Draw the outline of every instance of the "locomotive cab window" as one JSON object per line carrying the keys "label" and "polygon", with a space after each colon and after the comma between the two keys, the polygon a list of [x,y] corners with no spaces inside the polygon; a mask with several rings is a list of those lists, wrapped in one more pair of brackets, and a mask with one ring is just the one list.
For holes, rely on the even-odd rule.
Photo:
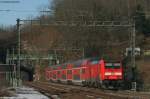
{"label": "locomotive cab window", "polygon": [[93,64],[98,64],[99,61],[97,60],[95,60],[90,63],[92,64],[95,65]]}
{"label": "locomotive cab window", "polygon": [[106,63],[105,66],[106,68],[119,69],[121,67],[120,63]]}

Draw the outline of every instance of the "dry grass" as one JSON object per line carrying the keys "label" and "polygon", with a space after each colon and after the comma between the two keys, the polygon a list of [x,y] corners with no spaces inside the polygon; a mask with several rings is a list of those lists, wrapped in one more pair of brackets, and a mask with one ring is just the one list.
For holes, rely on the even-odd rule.
{"label": "dry grass", "polygon": [[7,91],[9,90],[3,90],[0,88],[1,89],[0,92],[0,97],[8,97],[12,95]]}
{"label": "dry grass", "polygon": [[8,87],[4,86],[6,87],[2,87],[0,86],[0,99],[1,99],[1,97],[10,97],[15,96],[15,89],[11,87],[6,86]]}
{"label": "dry grass", "polygon": [[142,59],[136,62],[136,63],[138,67],[138,71],[139,70],[142,77],[142,79],[143,79],[145,84],[150,84],[150,75],[149,77],[150,71],[150,59]]}

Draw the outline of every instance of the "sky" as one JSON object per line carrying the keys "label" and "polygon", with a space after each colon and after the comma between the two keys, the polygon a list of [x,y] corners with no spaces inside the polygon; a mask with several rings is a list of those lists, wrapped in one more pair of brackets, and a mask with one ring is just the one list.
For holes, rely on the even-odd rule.
{"label": "sky", "polygon": [[[40,10],[44,9],[44,5],[46,8],[49,4],[49,1],[52,1],[50,0],[17,0],[20,1],[20,3],[0,3],[0,24],[1,26],[2,24],[6,26],[9,25],[14,25],[16,24],[16,20],[17,18],[24,19],[29,18],[33,18],[39,15],[40,14]],[[10,11],[1,11],[2,10],[12,10]],[[16,0],[8,0],[10,1],[16,1]],[[4,0],[0,0],[1,1],[6,1]],[[7,0],[5,0],[7,1],[9,1]]]}

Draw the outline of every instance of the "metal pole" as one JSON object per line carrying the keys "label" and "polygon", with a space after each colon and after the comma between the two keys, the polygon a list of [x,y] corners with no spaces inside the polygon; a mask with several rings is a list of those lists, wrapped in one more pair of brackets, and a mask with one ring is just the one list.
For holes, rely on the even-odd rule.
{"label": "metal pole", "polygon": [[17,19],[17,27],[18,41],[18,56],[17,69],[17,85],[19,88],[20,84],[20,80],[21,82],[20,75],[20,47],[21,43],[19,42],[21,42],[20,35],[20,19]]}
{"label": "metal pole", "polygon": [[9,49],[7,49],[7,53],[6,60],[6,64],[9,64]]}
{"label": "metal pole", "polygon": [[13,76],[13,87],[16,87],[17,83],[16,85],[16,68],[14,64],[15,64],[14,60],[15,62],[15,48],[13,46],[13,51],[12,55],[13,53],[12,58],[12,63],[14,67]]}
{"label": "metal pole", "polygon": [[132,51],[131,54],[131,59],[132,69],[133,75],[132,88],[133,91],[136,91],[136,71],[135,58],[135,39],[136,35],[135,31],[136,33],[135,28],[135,23],[133,26],[133,32],[131,34],[131,47]]}
{"label": "metal pole", "polygon": [[85,49],[83,47],[82,52],[83,50],[82,54],[83,60],[85,57]]}
{"label": "metal pole", "polygon": [[128,18],[130,18],[130,0],[127,0],[127,4],[128,14]]}

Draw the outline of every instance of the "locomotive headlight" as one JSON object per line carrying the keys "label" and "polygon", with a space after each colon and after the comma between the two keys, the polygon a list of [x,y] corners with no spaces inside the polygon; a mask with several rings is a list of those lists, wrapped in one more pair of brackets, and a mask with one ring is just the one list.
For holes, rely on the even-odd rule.
{"label": "locomotive headlight", "polygon": [[123,74],[120,72],[115,72],[115,75],[119,75],[119,76]]}
{"label": "locomotive headlight", "polygon": [[120,72],[105,72],[106,77],[107,76],[113,75],[116,76],[114,75],[118,76],[121,76],[123,74]]}
{"label": "locomotive headlight", "polygon": [[105,74],[106,76],[111,75],[111,72],[105,72]]}

